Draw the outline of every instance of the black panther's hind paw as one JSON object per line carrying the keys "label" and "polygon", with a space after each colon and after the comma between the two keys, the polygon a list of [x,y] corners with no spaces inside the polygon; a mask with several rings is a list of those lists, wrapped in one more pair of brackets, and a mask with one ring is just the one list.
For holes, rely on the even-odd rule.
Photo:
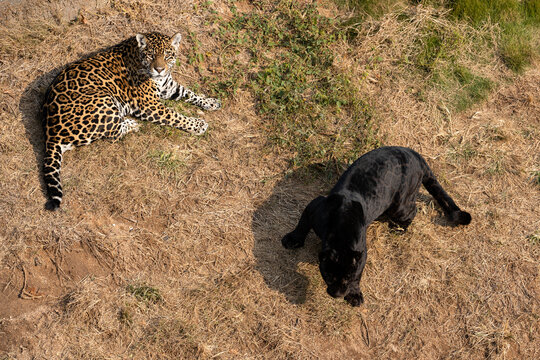
{"label": "black panther's hind paw", "polygon": [[400,235],[405,233],[407,230],[412,221],[400,222],[393,221],[389,221],[388,224],[389,229],[392,233]]}
{"label": "black panther's hind paw", "polygon": [[471,215],[467,212],[463,211],[457,211],[452,213],[450,217],[452,222],[453,223],[457,225],[469,225],[472,219]]}
{"label": "black panther's hind paw", "polygon": [[301,247],[304,245],[304,239],[300,239],[297,237],[292,234],[294,233],[289,233],[282,238],[282,245],[287,249],[293,249]]}
{"label": "black panther's hind paw", "polygon": [[345,296],[344,298],[351,306],[355,307],[359,306],[364,303],[364,301],[363,296],[361,292],[357,293],[351,293]]}

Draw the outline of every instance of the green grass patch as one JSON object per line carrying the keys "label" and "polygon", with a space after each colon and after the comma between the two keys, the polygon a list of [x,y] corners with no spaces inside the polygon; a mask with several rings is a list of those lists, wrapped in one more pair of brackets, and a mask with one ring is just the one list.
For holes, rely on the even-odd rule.
{"label": "green grass patch", "polygon": [[[355,14],[346,24],[351,25],[361,22],[367,15],[377,18],[391,11],[396,11],[401,6],[420,4],[424,6],[432,6],[438,9],[449,9],[454,19],[467,21],[475,27],[480,28],[487,22],[500,25],[501,31],[497,46],[502,60],[510,69],[516,72],[521,72],[531,63],[533,55],[539,53],[538,37],[533,35],[538,33],[540,22],[540,0],[420,0],[333,0],[339,7],[349,10],[354,10]],[[425,48],[417,60],[420,65],[429,68],[440,55],[446,43],[436,35],[426,39]]]}
{"label": "green grass patch", "polygon": [[472,23],[479,24],[488,19],[490,19],[495,22],[505,22],[517,20],[520,16],[519,1],[515,0],[451,0],[449,3],[453,13],[456,17],[466,19]]}
{"label": "green grass patch", "polygon": [[128,285],[126,288],[127,292],[133,295],[137,300],[142,302],[155,304],[159,302],[163,301],[162,295],[161,295],[159,289],[155,288],[142,284],[136,285]]}
{"label": "green grass patch", "polygon": [[522,72],[526,66],[530,64],[534,54],[532,39],[531,32],[530,34],[531,29],[528,27],[518,23],[510,23],[503,25],[503,32],[500,47],[500,53],[503,61],[508,67],[516,72]]}
{"label": "green grass patch", "polygon": [[393,10],[399,6],[399,5],[403,6],[410,2],[406,0],[333,0],[340,8],[344,8],[348,10],[355,10],[356,13],[361,15],[364,14],[372,16],[377,18],[383,15],[388,12]]}
{"label": "green grass patch", "polygon": [[525,17],[530,23],[539,24],[540,22],[540,0],[522,0],[521,3]]}
{"label": "green grass patch", "polygon": [[[464,36],[451,27],[438,26],[434,23],[426,26],[412,44],[410,51],[413,65],[427,76],[428,80],[425,84],[429,87],[440,87],[448,94],[447,99],[449,106],[456,111],[462,111],[487,98],[493,87],[492,81],[479,75],[475,75],[472,71],[459,63],[466,55],[456,50],[468,44]],[[477,40],[477,46],[485,46],[485,43],[480,44],[481,38]]]}
{"label": "green grass patch", "polygon": [[531,63],[532,56],[539,51],[532,34],[538,32],[538,25],[540,22],[540,0],[492,0],[488,1],[480,0],[453,0],[449,2],[452,13],[457,19],[464,19],[470,22],[476,26],[482,26],[485,22],[489,21],[500,24],[502,33],[499,43],[500,53],[501,58],[508,67],[516,72],[520,72]]}
{"label": "green grass patch", "polygon": [[353,15],[339,25],[345,29],[347,38],[349,40],[355,39],[358,35],[357,26],[363,22],[366,18],[371,17],[376,19],[380,18],[385,14],[392,11],[397,11],[406,7],[411,1],[403,0],[334,0],[334,3],[341,9]]}
{"label": "green grass patch", "polygon": [[219,21],[218,36],[223,46],[220,51],[223,70],[221,76],[213,75],[205,79],[205,86],[223,98],[233,97],[239,88],[249,90],[256,99],[258,113],[262,116],[270,145],[293,152],[292,165],[301,166],[314,162],[339,161],[347,163],[357,158],[369,143],[376,141],[370,127],[371,114],[368,106],[360,98],[355,81],[350,74],[334,66],[336,49],[345,45],[346,32],[339,21],[320,16],[314,4],[303,4],[289,0],[257,2],[256,10],[248,13],[239,13],[232,4],[232,19]]}
{"label": "green grass patch", "polygon": [[474,104],[486,99],[490,92],[493,86],[492,82],[488,79],[475,75],[469,70],[462,66],[456,65],[451,68],[451,78],[459,84],[458,89],[453,96],[452,103],[453,107],[458,111],[462,111],[468,109]]}
{"label": "green grass patch", "polygon": [[415,65],[427,73],[431,73],[437,69],[440,62],[448,60],[454,60],[456,55],[452,51],[459,46],[462,39],[459,35],[441,27],[432,26],[428,26],[424,31],[423,35],[417,38],[414,44],[415,52],[412,53],[415,54],[413,61]]}

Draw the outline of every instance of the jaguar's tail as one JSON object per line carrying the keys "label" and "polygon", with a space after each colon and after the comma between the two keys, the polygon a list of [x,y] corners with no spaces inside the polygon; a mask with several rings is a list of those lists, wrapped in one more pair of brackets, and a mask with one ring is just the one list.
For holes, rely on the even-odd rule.
{"label": "jaguar's tail", "polygon": [[48,195],[48,200],[45,205],[45,209],[53,211],[58,209],[62,200],[63,195],[61,182],[60,181],[60,174],[62,159],[62,150],[60,145],[47,142],[44,160],[43,173]]}
{"label": "jaguar's tail", "polygon": [[471,221],[471,215],[467,212],[463,211],[459,208],[437,180],[435,176],[423,158],[422,160],[421,158],[424,169],[424,174],[422,182],[427,191],[433,196],[440,205],[452,223],[459,225],[468,225]]}

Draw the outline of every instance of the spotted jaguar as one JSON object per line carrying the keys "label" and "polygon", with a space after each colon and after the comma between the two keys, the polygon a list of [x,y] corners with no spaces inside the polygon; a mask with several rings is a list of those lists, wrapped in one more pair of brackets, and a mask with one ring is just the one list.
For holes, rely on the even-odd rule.
{"label": "spotted jaguar", "polygon": [[137,35],[107,49],[69,65],[57,75],[48,89],[43,106],[43,117],[45,133],[45,151],[43,171],[48,197],[45,207],[49,210],[55,210],[59,208],[63,195],[60,174],[63,153],[74,147],[89,144],[97,139],[106,138],[115,141],[130,132],[138,130],[137,120],[147,121],[180,129],[196,135],[202,135],[207,129],[208,125],[204,120],[185,116],[164,105],[159,99],[181,100],[195,105],[205,110],[218,110],[221,106],[220,100],[199,95],[179,84],[171,77],[171,70],[176,64],[176,55],[182,36],[178,33],[171,37],[155,32]]}

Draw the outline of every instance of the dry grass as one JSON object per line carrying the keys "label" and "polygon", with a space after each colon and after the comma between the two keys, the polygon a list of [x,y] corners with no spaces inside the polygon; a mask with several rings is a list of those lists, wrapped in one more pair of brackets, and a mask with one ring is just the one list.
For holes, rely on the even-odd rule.
{"label": "dry grass", "polygon": [[[367,304],[358,309],[327,296],[316,262],[319,243],[312,234],[305,249],[290,251],[281,248],[279,239],[293,227],[307,201],[328,189],[327,181],[308,180],[287,169],[288,152],[269,149],[251,95],[242,89],[217,112],[203,114],[210,124],[208,135],[197,137],[149,125],[115,144],[101,142],[67,153],[64,164],[65,201],[59,213],[46,212],[39,174],[42,140],[36,116],[41,95],[57,68],[89,52],[113,44],[139,31],[194,32],[208,58],[200,69],[190,65],[181,53],[176,78],[189,86],[198,84],[201,74],[216,66],[214,55],[219,47],[199,2],[99,1],[93,2],[72,1],[67,9],[46,1],[1,3],[0,17],[0,253],[0,358],[34,359],[149,359],[235,358],[248,359],[420,358],[425,359],[456,358],[539,359],[540,269],[540,188],[534,177],[540,170],[540,74],[536,67],[515,78],[487,55],[472,68],[498,85],[487,101],[457,114],[444,101],[449,95],[434,87],[423,87],[424,79],[396,60],[407,51],[415,31],[422,31],[430,21],[447,30],[452,26],[420,7],[411,16],[410,28],[402,28],[395,15],[388,15],[361,36],[349,51],[340,55],[339,65],[358,72],[363,81],[361,91],[373,108],[378,136],[384,144],[407,145],[424,154],[454,199],[474,216],[470,227],[448,228],[431,198],[425,194],[419,202],[419,214],[407,233],[401,236],[389,232],[386,225],[377,223],[369,228],[369,255],[362,286]],[[23,282],[22,265],[27,273],[27,291],[44,297],[29,301],[18,298]],[[226,15],[228,1],[216,1],[209,6]],[[422,102],[414,89],[428,89]],[[240,1],[238,8],[250,10],[249,4]],[[372,58],[381,57],[375,67]],[[185,53],[189,43],[180,46]]]}

